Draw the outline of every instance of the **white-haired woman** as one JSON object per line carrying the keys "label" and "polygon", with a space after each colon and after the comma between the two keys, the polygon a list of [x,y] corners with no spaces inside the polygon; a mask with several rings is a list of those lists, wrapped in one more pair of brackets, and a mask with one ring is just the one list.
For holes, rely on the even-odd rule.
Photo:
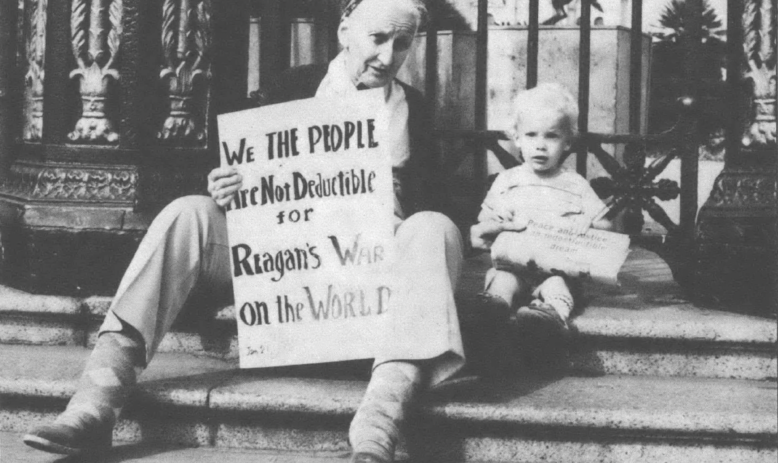
{"label": "white-haired woman", "polygon": [[[276,101],[317,96],[346,96],[363,88],[384,88],[384,98],[376,102],[385,113],[384,146],[389,146],[395,174],[395,200],[397,260],[396,272],[410,283],[409,298],[393,305],[390,321],[364,398],[352,422],[349,435],[353,450],[352,462],[392,462],[401,426],[418,390],[441,381],[463,366],[464,357],[453,293],[461,268],[462,242],[457,229],[447,217],[437,211],[446,197],[439,180],[430,132],[431,125],[420,93],[395,78],[409,51],[418,28],[426,12],[421,0],[351,0],[346,4],[338,31],[342,52],[326,67],[309,66],[296,71],[296,79],[281,79],[269,95]],[[223,295],[226,303],[231,293],[231,276],[224,208],[242,184],[242,178],[231,168],[216,168],[208,175],[209,196],[191,196],[175,200],[155,218],[120,284],[76,392],[63,413],[51,425],[36,428],[23,438],[28,445],[50,452],[74,454],[111,447],[112,428],[140,372],[145,368],[178,314],[196,294]]]}

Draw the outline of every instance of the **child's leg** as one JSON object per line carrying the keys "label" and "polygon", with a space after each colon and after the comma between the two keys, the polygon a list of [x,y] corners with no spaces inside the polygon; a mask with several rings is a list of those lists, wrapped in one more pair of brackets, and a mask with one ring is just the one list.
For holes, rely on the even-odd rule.
{"label": "child's leg", "polygon": [[469,367],[476,373],[487,376],[503,376],[515,371],[517,367],[517,353],[513,346],[510,324],[516,303],[526,292],[528,286],[522,279],[513,273],[492,268],[486,274],[484,291],[476,296],[476,302],[468,313],[462,319],[462,334]]}
{"label": "child's leg", "polygon": [[572,296],[564,279],[558,276],[553,276],[543,281],[533,293],[534,300],[528,306],[520,308],[516,314],[516,340],[523,357],[527,365],[534,370],[545,372],[555,372],[563,370],[566,365],[567,351],[567,343],[569,331],[567,323],[573,304]]}
{"label": "child's leg", "polygon": [[519,297],[526,291],[528,287],[522,279],[514,273],[494,268],[490,268],[486,275],[484,294],[485,293],[489,295],[498,297],[507,303],[509,307],[514,306]]}
{"label": "child's leg", "polygon": [[570,290],[565,280],[559,276],[552,276],[544,281],[533,293],[533,297],[539,298],[543,302],[552,306],[557,312],[562,319],[566,322],[569,318],[574,305],[574,299]]}

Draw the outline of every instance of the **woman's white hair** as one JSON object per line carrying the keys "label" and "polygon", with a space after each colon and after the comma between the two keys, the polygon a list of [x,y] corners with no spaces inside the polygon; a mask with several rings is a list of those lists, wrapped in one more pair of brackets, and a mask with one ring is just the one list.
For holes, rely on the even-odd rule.
{"label": "woman's white hair", "polygon": [[570,91],[564,86],[558,83],[541,83],[535,87],[518,93],[513,102],[512,124],[507,134],[512,138],[519,134],[522,118],[533,117],[533,113],[540,111],[557,113],[573,139],[578,136],[578,120],[579,110],[577,102]]}
{"label": "woman's white hair", "polygon": [[[417,28],[421,28],[426,22],[428,17],[428,11],[424,0],[379,0],[382,1],[391,1],[399,3],[405,3],[409,8],[409,10],[414,12],[418,19]],[[356,10],[357,10],[360,4],[366,1],[376,1],[374,0],[347,0],[343,2],[342,10],[341,23],[345,20]]]}

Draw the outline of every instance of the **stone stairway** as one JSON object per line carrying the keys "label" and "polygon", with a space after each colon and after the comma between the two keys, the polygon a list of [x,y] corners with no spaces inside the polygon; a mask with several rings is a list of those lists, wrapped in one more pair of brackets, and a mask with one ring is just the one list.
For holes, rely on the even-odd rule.
{"label": "stone stairway", "polygon": [[[629,462],[639,461],[774,462],[778,456],[778,402],[776,398],[776,320],[694,307],[684,300],[663,262],[647,251],[634,249],[622,271],[622,288],[593,290],[588,306],[574,320],[575,337],[569,374],[555,378],[530,377],[491,380],[460,376],[428,393],[400,452],[420,462],[492,461]],[[369,362],[260,370],[237,369],[235,326],[231,308],[223,308],[207,320],[185,320],[167,336],[115,432],[117,442],[164,442],[221,448],[245,448],[344,455],[348,452],[347,427],[365,388]],[[0,286],[0,431],[21,432],[61,411],[73,390],[109,300],[97,297],[84,299],[33,295]],[[484,256],[469,259],[459,293],[459,303],[465,305],[479,288],[489,260]]]}

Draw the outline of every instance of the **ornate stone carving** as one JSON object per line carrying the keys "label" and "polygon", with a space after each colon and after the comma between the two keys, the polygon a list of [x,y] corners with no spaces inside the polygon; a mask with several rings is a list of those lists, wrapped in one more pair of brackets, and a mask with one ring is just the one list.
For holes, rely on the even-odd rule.
{"label": "ornate stone carving", "polygon": [[157,136],[161,140],[181,145],[202,145],[206,142],[205,112],[210,74],[209,56],[211,49],[211,0],[165,0],[163,4],[162,33],[161,38],[165,65],[160,74],[160,79],[167,84],[169,101],[169,113]]}
{"label": "ornate stone carving", "polygon": [[109,95],[109,88],[111,81],[118,81],[120,76],[114,65],[119,53],[122,28],[122,0],[73,0],[71,11],[71,38],[72,48],[78,67],[70,73],[70,78],[79,77],[82,106],[82,114],[74,129],[68,136],[72,142],[103,142],[114,143],[118,141],[119,136],[106,112]]}
{"label": "ornate stone carving", "polygon": [[135,168],[118,168],[114,169],[60,166],[47,166],[29,163],[17,163],[13,168],[9,177],[3,184],[2,193],[29,199],[36,199],[111,202],[134,202],[138,183],[138,174]]}
{"label": "ornate stone carving", "polygon": [[709,205],[731,208],[771,208],[778,198],[777,179],[766,176],[755,176],[749,173],[738,175],[734,173],[727,176],[722,176],[717,179],[708,201]]}
{"label": "ornate stone carving", "polygon": [[24,42],[27,71],[25,75],[25,103],[24,110],[25,120],[23,130],[23,139],[27,141],[39,141],[42,135],[43,117],[44,66],[46,31],[46,14],[47,0],[25,0],[24,5],[24,29],[26,33]]}
{"label": "ornate stone carving", "polygon": [[743,16],[744,36],[744,51],[747,69],[744,76],[751,83],[753,100],[750,116],[742,141],[743,146],[755,149],[776,147],[776,36],[778,32],[778,11],[775,0],[747,0]]}

